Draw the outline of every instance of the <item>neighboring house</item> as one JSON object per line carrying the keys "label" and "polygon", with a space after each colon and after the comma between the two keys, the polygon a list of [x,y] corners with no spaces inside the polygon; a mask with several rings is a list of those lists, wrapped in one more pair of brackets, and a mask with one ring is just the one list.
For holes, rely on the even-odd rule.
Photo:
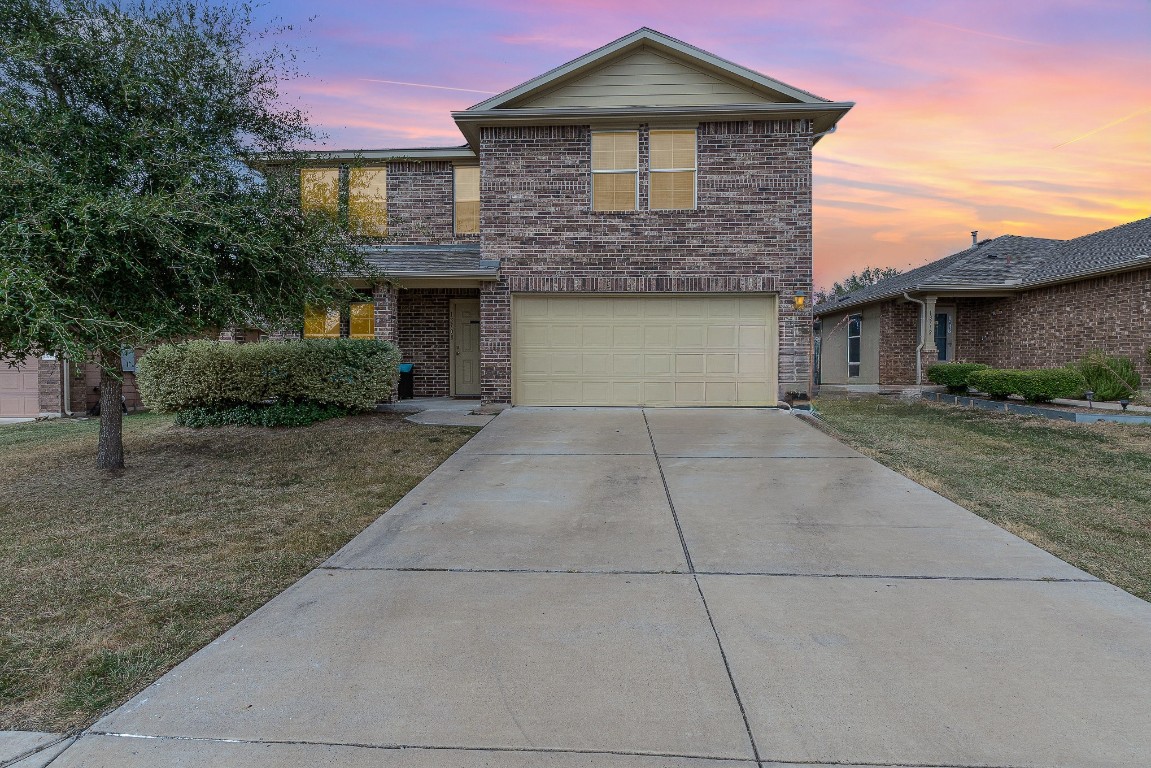
{"label": "neighboring house", "polygon": [[[0,357],[0,418],[23,417],[58,416],[71,413],[82,414],[99,402],[99,368],[95,363],[71,364],[61,361],[53,356],[29,357],[22,365],[11,367],[7,359]],[[130,409],[136,409],[142,404],[135,385],[135,352],[124,352],[121,364],[125,367],[123,392],[125,405]]]}
{"label": "neighboring house", "polygon": [[[416,396],[475,396],[489,402],[541,405],[773,405],[783,391],[809,389],[811,379],[812,147],[853,105],[820,98],[645,28],[463,111],[451,113],[468,144],[459,147],[322,153],[302,178],[303,205],[328,209],[360,234],[381,238],[368,255],[395,285],[370,289],[348,311],[310,312],[304,336],[360,336],[394,340],[414,367]],[[225,337],[246,339],[260,332],[231,331]]]}
{"label": "neighboring house", "polygon": [[[938,360],[976,362],[1007,368],[1060,367],[1098,349],[1133,359],[1145,382],[1151,381],[1151,367],[1146,360],[1151,339],[1151,222],[1151,217],[1067,241],[1006,235],[980,243],[968,249],[814,307],[819,333],[819,380],[822,385],[908,385],[926,382],[926,367]],[[918,367],[916,350],[922,344]]]}

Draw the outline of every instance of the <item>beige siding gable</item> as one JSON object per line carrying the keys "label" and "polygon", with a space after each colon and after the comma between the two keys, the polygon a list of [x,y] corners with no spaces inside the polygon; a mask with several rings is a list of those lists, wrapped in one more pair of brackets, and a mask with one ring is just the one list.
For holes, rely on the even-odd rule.
{"label": "beige siding gable", "polygon": [[773,103],[780,100],[701,70],[644,46],[606,63],[584,76],[565,82],[542,94],[528,96],[527,100],[514,104],[514,108],[542,108],[660,106],[692,106]]}

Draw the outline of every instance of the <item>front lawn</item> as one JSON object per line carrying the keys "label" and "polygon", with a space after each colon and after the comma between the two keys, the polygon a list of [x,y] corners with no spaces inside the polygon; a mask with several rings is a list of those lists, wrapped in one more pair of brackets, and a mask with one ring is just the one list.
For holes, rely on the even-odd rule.
{"label": "front lawn", "polygon": [[928,403],[905,403],[879,397],[863,399],[824,399],[816,404],[827,431],[860,451],[1053,554],[1144,599],[1151,600],[1151,425],[1077,424],[999,414]]}
{"label": "front lawn", "polygon": [[415,425],[395,415],[371,414],[286,430],[239,427],[199,430],[174,427],[170,417],[146,414],[125,417],[126,471],[116,476],[93,469],[97,421],[61,421],[0,426],[0,585],[0,728],[61,731],[86,725],[105,709],[120,703],[305,574],[380,515],[476,432],[474,428]]}

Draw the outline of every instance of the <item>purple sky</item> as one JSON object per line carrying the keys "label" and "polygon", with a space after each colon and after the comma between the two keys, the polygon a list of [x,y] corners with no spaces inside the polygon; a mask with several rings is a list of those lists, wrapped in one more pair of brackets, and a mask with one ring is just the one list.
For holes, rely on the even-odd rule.
{"label": "purple sky", "polygon": [[458,145],[464,141],[448,115],[519,83],[645,25],[828,99],[856,101],[857,106],[815,150],[815,282],[824,285],[866,265],[910,267],[966,247],[975,228],[982,238],[1008,234],[1068,238],[1151,215],[1151,4],[1144,0],[888,0],[869,3],[829,0],[706,3],[638,0],[626,5],[607,0],[462,3],[280,0],[270,9],[297,29],[289,38],[303,49],[303,69],[310,75],[288,87],[328,135],[327,148],[372,148]]}

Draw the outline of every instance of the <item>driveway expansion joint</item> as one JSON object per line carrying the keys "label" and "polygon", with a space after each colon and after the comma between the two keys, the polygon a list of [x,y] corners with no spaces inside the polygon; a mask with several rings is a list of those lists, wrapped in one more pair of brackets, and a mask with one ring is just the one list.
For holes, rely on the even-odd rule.
{"label": "driveway expansion joint", "polygon": [[561,754],[598,755],[624,757],[649,757],[744,763],[752,762],[748,757],[697,755],[670,752],[555,748],[543,747],[490,747],[474,746],[390,743],[386,744],[311,740],[296,740],[221,738],[186,736],[140,734],[90,730],[81,735],[87,736],[164,741],[183,741],[226,744],[337,747],[368,749],[387,751],[418,750],[432,751],[531,754]]}

